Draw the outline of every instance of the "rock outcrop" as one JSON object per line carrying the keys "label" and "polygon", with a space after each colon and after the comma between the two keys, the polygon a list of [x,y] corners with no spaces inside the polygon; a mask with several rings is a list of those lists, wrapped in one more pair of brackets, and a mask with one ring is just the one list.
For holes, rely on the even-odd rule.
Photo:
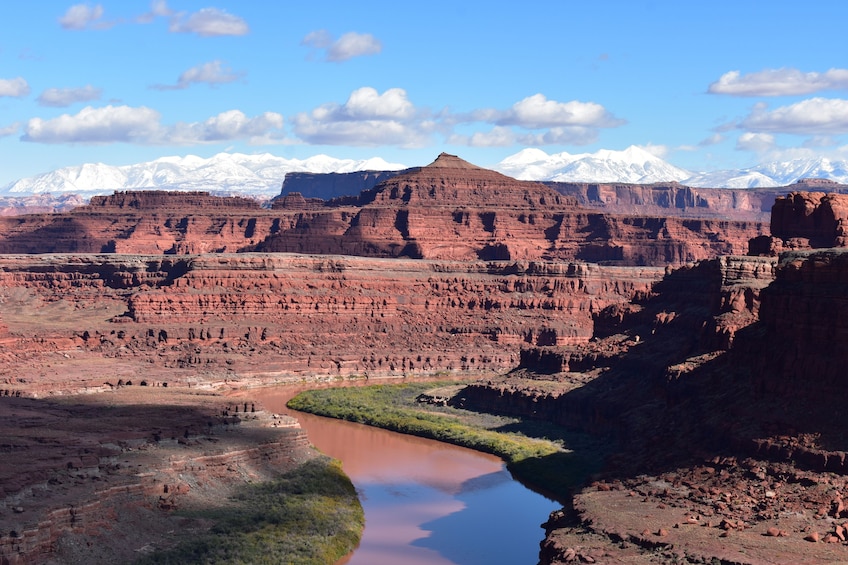
{"label": "rock outcrop", "polygon": [[407,171],[401,170],[398,171],[362,171],[347,173],[325,173],[291,172],[286,174],[282,184],[281,194],[272,201],[272,206],[276,207],[280,205],[279,201],[292,193],[302,194],[306,198],[313,198],[323,200],[345,197],[355,197],[363,191],[370,189],[381,182]]}
{"label": "rock outcrop", "polygon": [[827,190],[836,193],[848,193],[848,187],[825,179],[802,179],[792,185],[771,188],[738,189],[691,187],[675,182],[647,184],[643,185],[622,183],[545,183],[562,194],[576,198],[579,205],[599,209],[611,214],[627,214],[649,216],[714,218],[742,221],[768,221],[772,207],[777,199],[794,192]]}
{"label": "rock outcrop", "polygon": [[749,343],[748,360],[752,367],[752,378],[760,389],[814,398],[823,397],[834,399],[843,397],[845,388],[844,369],[848,363],[848,354],[843,346],[848,338],[848,248],[787,252],[780,256],[779,276],[776,281],[763,291],[760,330],[767,338],[769,355],[758,354],[756,343]]}

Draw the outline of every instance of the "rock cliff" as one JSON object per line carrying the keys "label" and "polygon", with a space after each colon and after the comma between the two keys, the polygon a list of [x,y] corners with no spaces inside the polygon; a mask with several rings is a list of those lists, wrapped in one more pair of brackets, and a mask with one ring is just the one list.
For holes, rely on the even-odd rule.
{"label": "rock cliff", "polygon": [[848,192],[848,186],[821,179],[803,179],[792,185],[783,187],[746,189],[706,188],[691,187],[675,182],[647,184],[643,185],[622,183],[545,183],[561,193],[575,198],[580,206],[598,208],[609,214],[629,214],[649,216],[716,218],[743,221],[768,221],[775,200],[792,192],[811,191]]}
{"label": "rock cliff", "polygon": [[[726,257],[669,271],[646,295],[637,295],[630,304],[613,305],[596,315],[593,340],[577,346],[529,347],[522,351],[520,368],[507,377],[468,386],[455,400],[474,408],[539,417],[603,436],[614,448],[597,480],[574,495],[573,508],[552,517],[541,556],[544,563],[565,563],[580,555],[610,561],[646,559],[651,550],[684,562],[735,561],[743,551],[745,563],[827,562],[842,559],[845,542],[842,522],[848,515],[841,500],[848,483],[848,444],[845,440],[845,391],[842,367],[848,362],[842,345],[848,335],[844,322],[848,291],[848,252],[841,248],[784,252],[779,257]],[[841,198],[837,195],[800,193],[789,195],[773,215],[773,232],[797,247],[840,244]],[[814,543],[821,539],[836,545],[834,549]]]}
{"label": "rock cliff", "polygon": [[355,197],[363,191],[373,188],[377,184],[406,171],[400,171],[362,171],[347,173],[324,173],[290,172],[285,175],[280,196],[276,197],[272,205],[277,201],[292,193],[298,193],[307,198],[315,198],[323,200],[329,200],[341,197]]}
{"label": "rock cliff", "polygon": [[[264,371],[290,375],[328,374],[341,376],[431,374],[441,371],[500,371],[516,365],[521,344],[585,343],[592,336],[593,316],[609,305],[627,302],[633,294],[645,293],[664,270],[660,268],[603,266],[583,263],[555,263],[511,261],[465,262],[274,254],[215,254],[199,256],[39,255],[3,257],[0,261],[0,296],[6,297],[0,309],[16,336],[32,335],[30,327],[41,325],[36,336],[72,340],[79,347],[108,356],[148,358],[155,366],[226,371]],[[33,343],[28,348],[48,347]]]}

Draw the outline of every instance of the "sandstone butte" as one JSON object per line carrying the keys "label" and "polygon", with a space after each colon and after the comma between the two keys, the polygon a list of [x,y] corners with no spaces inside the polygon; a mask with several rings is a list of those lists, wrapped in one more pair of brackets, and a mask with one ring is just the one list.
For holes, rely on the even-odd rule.
{"label": "sandstone butte", "polygon": [[[759,222],[599,213],[544,185],[517,181],[443,154],[434,163],[384,181],[357,197],[326,202],[289,195],[267,210],[248,200],[195,193],[118,193],[67,213],[0,218],[0,450],[11,455],[0,458],[0,559],[9,563],[124,560],[143,547],[156,547],[177,524],[171,509],[199,504],[250,477],[261,480],[273,466],[292,465],[311,455],[297,424],[229,395],[264,384],[451,374],[484,378],[463,389],[456,401],[481,409],[535,415],[603,439],[605,463],[565,509],[549,519],[541,556],[544,564],[574,561],[796,563],[848,559],[839,528],[848,515],[840,501],[848,486],[841,408],[846,254],[819,246],[840,245],[845,197],[794,192],[775,201],[771,229]],[[814,532],[836,544],[805,542]]]}

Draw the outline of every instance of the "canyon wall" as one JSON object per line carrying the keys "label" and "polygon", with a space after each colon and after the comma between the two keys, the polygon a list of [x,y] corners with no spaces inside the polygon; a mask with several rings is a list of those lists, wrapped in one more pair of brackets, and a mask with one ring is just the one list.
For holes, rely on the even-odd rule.
{"label": "canyon wall", "polygon": [[[155,366],[233,373],[257,371],[283,375],[385,375],[432,374],[442,371],[501,371],[515,366],[521,345],[584,343],[593,335],[593,315],[610,305],[626,302],[635,294],[644,294],[663,272],[662,268],[603,266],[594,264],[505,261],[465,262],[276,254],[217,254],[197,256],[128,256],[108,255],[84,256],[48,255],[3,257],[0,263],[0,310],[14,335],[29,337],[32,320],[72,308],[75,314],[62,323],[46,321],[36,336],[71,339],[75,345],[114,358],[146,358]],[[30,348],[48,347],[27,340]]]}
{"label": "canyon wall", "polygon": [[844,393],[845,386],[844,371],[848,358],[844,345],[848,339],[848,249],[833,249],[787,252],[781,255],[778,276],[775,282],[763,291],[760,317],[761,331],[766,337],[768,355],[757,354],[755,337],[751,337],[747,358],[752,367],[752,375],[758,387],[765,390],[817,397],[840,398]]}
{"label": "canyon wall", "polygon": [[848,192],[848,187],[828,180],[811,178],[800,180],[793,185],[780,187],[740,189],[692,187],[675,182],[646,184],[610,183],[581,183],[551,182],[544,183],[561,193],[575,198],[579,205],[599,209],[611,214],[632,214],[650,216],[718,218],[729,220],[768,222],[774,201],[792,192],[809,191]]}
{"label": "canyon wall", "polygon": [[371,188],[383,181],[408,171],[362,171],[347,173],[324,173],[292,172],[286,173],[282,184],[281,195],[275,198],[275,201],[280,199],[291,193],[298,193],[307,198],[317,198],[323,200],[329,200],[341,197],[355,197],[363,191]]}

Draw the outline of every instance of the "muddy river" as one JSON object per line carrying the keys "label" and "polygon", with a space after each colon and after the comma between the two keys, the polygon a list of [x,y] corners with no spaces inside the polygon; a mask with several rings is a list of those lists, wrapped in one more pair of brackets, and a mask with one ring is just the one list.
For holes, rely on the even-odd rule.
{"label": "muddy river", "polygon": [[270,411],[297,416],[313,444],[325,454],[342,461],[344,470],[356,487],[365,512],[366,526],[359,547],[338,565],[469,565],[473,564],[506,565],[536,564],[544,532],[540,525],[560,505],[528,489],[513,479],[501,460],[493,456],[435,441],[288,410],[284,403],[293,395],[292,388],[281,387],[252,394]]}

